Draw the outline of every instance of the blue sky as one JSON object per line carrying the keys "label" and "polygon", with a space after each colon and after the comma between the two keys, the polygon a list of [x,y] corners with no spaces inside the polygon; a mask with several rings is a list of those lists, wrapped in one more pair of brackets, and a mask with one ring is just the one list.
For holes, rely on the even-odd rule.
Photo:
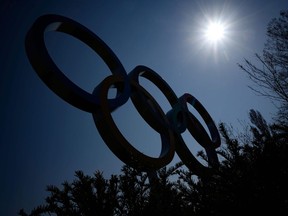
{"label": "blue sky", "polygon": [[[39,78],[29,63],[24,48],[25,34],[38,16],[49,13],[66,16],[82,24],[98,35],[116,53],[128,74],[136,65],[144,65],[156,71],[172,88],[179,97],[186,92],[195,96],[205,107],[216,123],[225,122],[241,129],[240,121],[248,121],[249,108],[259,110],[269,122],[276,108],[269,100],[258,96],[247,87],[251,83],[247,76],[237,67],[237,63],[242,63],[245,57],[256,63],[254,53],[261,53],[266,39],[265,34],[267,24],[274,17],[278,17],[280,9],[287,9],[288,4],[285,0],[199,1],[134,1],[130,0],[118,1],[82,1],[78,0],[66,1],[9,1],[1,0],[0,5],[1,49],[0,54],[0,96],[1,100],[0,115],[0,168],[2,173],[0,181],[1,192],[0,197],[0,215],[15,215],[20,208],[30,209],[44,202],[46,184],[60,185],[64,180],[72,181],[74,177],[74,171],[81,170],[90,175],[96,170],[102,170],[106,176],[119,173],[123,163],[113,154],[102,140],[94,124],[92,115],[76,108],[65,102],[52,92]],[[60,69],[74,82],[88,92],[92,92],[95,86],[110,73],[107,67],[99,56],[82,43],[68,35],[50,31],[45,37],[49,53]],[[157,156],[160,151],[160,137],[139,115],[129,100],[127,103],[113,113],[113,118],[126,138],[141,151],[151,156]],[[203,39],[203,31],[207,26],[208,20],[220,19],[226,26],[226,37],[215,46]],[[143,80],[143,84],[147,91],[154,96],[165,112],[169,110],[168,102],[156,87]],[[201,148],[186,131],[184,137],[193,153]],[[176,155],[170,165],[180,160]]]}

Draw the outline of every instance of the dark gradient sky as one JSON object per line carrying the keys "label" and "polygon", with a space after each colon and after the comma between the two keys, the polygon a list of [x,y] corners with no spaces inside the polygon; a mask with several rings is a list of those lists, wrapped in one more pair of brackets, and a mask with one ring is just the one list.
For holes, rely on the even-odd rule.
{"label": "dark gradient sky", "polygon": [[[248,0],[230,1],[175,1],[87,1],[74,0],[68,1],[45,0],[33,1],[0,0],[0,9],[1,46],[0,53],[0,155],[1,160],[0,197],[0,215],[14,215],[21,207],[28,210],[44,202],[46,185],[51,184],[59,185],[65,180],[71,181],[74,177],[74,171],[81,170],[90,175],[96,170],[102,170],[106,176],[119,173],[123,164],[108,148],[102,140],[93,122],[92,115],[69,105],[48,89],[33,70],[26,56],[24,45],[25,34],[38,16],[49,13],[62,15],[71,18],[87,27],[103,39],[119,58],[128,73],[137,65],[145,65],[154,70],[168,82],[178,96],[188,92],[195,96],[206,108],[216,123],[225,122],[241,130],[240,121],[248,121],[248,109],[258,109],[269,122],[276,108],[269,100],[255,95],[247,86],[250,82],[246,75],[237,67],[237,63],[242,63],[244,58],[255,60],[254,56],[256,52],[261,53],[266,39],[265,34],[267,23],[274,17],[278,17],[281,9],[287,9],[288,4],[287,0],[253,1]],[[49,32],[45,37],[49,52],[54,60],[69,78],[88,92],[92,92],[95,86],[110,73],[101,59],[86,46],[72,37],[59,33]],[[151,156],[158,156],[160,149],[160,138],[141,118],[130,101],[115,112],[113,116],[118,126],[129,141],[143,152]],[[226,39],[215,47],[205,41],[201,32],[207,25],[207,20],[220,18],[228,25]],[[142,81],[145,88],[154,96],[165,112],[169,110],[168,103],[156,87]],[[186,131],[184,137],[193,153],[201,149]],[[176,155],[172,163],[179,161]]]}

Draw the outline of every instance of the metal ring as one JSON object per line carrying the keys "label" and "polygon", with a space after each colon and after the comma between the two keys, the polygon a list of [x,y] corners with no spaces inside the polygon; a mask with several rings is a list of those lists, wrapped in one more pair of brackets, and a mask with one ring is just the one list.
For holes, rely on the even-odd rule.
{"label": "metal ring", "polygon": [[[143,77],[151,81],[164,95],[165,96],[172,107],[177,106],[178,102],[178,98],[175,93],[165,80],[154,71],[151,69],[145,66],[139,65],[134,68],[128,75],[132,81],[133,79],[139,86],[139,76]],[[162,128],[164,127],[168,128],[179,129],[173,125],[168,125],[159,118],[157,114],[154,110],[149,103],[146,102],[146,106],[147,112],[143,113],[142,117],[147,121],[150,120],[151,127],[157,131],[162,130],[158,128]],[[146,100],[140,95],[142,94],[137,94],[130,98],[133,100],[131,101],[135,103],[136,107],[142,109],[144,106],[137,105],[137,97],[138,99],[142,97],[142,100]],[[175,113],[175,108],[174,111]],[[150,117],[152,116],[153,118]]]}
{"label": "metal ring", "polygon": [[[204,107],[195,97],[188,93],[183,94],[179,99],[184,106],[184,110],[188,113],[189,113],[190,123],[188,126],[188,130],[192,133],[194,137],[199,143],[201,145],[205,148],[208,148],[212,146],[214,149],[219,147],[221,143],[220,136],[217,128],[213,120],[210,115]],[[187,103],[191,104],[198,112],[203,119],[207,126],[209,130],[211,137],[211,139],[208,135],[205,129],[204,128],[194,115],[188,110]]]}
{"label": "metal ring", "polygon": [[[207,155],[209,167],[202,165],[193,155],[188,148],[180,134],[176,134],[176,151],[178,155],[185,165],[197,175],[204,176],[211,175],[215,170],[211,168],[216,168],[219,164],[218,158],[215,149],[219,146],[221,142],[219,133],[215,124],[209,114],[199,101],[193,96],[187,93],[179,98],[179,102],[182,106],[186,113],[187,123],[187,128],[190,133],[195,139],[205,150]],[[212,139],[210,138],[205,129],[196,117],[188,110],[187,103],[191,104],[198,112],[203,119],[207,125],[211,135]]]}
{"label": "metal ring", "polygon": [[[92,113],[97,128],[101,136],[112,152],[121,160],[125,163],[135,168],[148,171],[157,170],[166,165],[170,163],[173,158],[175,150],[174,138],[172,130],[167,130],[163,128],[160,134],[162,143],[162,146],[160,156],[156,158],[148,156],[140,152],[131,145],[122,134],[119,130],[114,121],[111,115],[111,111],[108,109],[107,94],[110,87],[115,84],[119,83],[124,82],[123,78],[119,76],[109,76],[103,80],[103,81],[100,85],[100,108],[97,113]],[[150,97],[146,90],[132,80],[130,82],[133,89],[146,95],[146,97]],[[165,121],[166,117],[157,103],[153,98],[149,98],[154,107],[157,107],[158,112]],[[166,119],[166,120],[168,124],[168,119]]]}
{"label": "metal ring", "polygon": [[[199,175],[207,175],[211,173],[211,169],[202,165],[193,155],[185,143],[181,135],[187,128],[198,143],[205,148],[209,161],[209,165],[214,166],[219,162],[215,150],[216,146],[220,143],[220,137],[217,129],[212,119],[209,114],[199,101],[196,98],[189,94],[185,94],[181,97],[179,99],[171,88],[156,72],[149,68],[144,66],[138,66],[127,75],[139,84],[139,76],[145,77],[157,86],[168,100],[172,108],[166,115],[169,118],[171,125],[168,127],[157,117],[157,113],[153,109],[149,103],[146,102],[146,105],[137,105],[139,111],[144,108],[150,112],[144,112],[142,116],[147,122],[148,118],[150,122],[153,122],[152,126],[155,130],[159,130],[159,128],[171,128],[173,129],[176,140],[175,148],[178,155],[185,165]],[[212,136],[212,141],[204,128],[193,114],[188,109],[187,102],[191,104],[199,112],[209,129]],[[136,98],[140,98],[141,94],[137,94]],[[179,115],[182,116],[179,121]],[[212,142],[215,144],[212,146]]]}
{"label": "metal ring", "polygon": [[[64,100],[74,106],[82,110],[89,112],[95,111],[99,106],[99,99],[93,95],[85,91],[79,87],[63,74],[53,61],[49,54],[45,45],[44,36],[45,31],[56,31],[65,33],[75,37],[83,42],[93,49],[105,62],[113,74],[120,75],[123,77],[127,77],[127,73],[118,58],[113,52],[98,36],[82,25],[68,18],[57,15],[44,15],[38,18],[27,33],[25,42],[26,52],[32,66],[42,80],[50,89]],[[109,100],[109,106],[112,110],[122,105],[128,100],[130,91],[128,83],[122,88],[116,86],[117,90],[117,98]],[[127,78],[125,82],[128,82]]]}

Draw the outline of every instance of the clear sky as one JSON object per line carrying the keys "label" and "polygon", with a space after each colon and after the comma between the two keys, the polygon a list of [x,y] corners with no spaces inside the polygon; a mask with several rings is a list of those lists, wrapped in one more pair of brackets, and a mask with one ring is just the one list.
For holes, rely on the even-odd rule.
{"label": "clear sky", "polygon": [[[246,86],[251,84],[247,76],[238,68],[237,63],[242,63],[245,57],[255,62],[254,53],[261,53],[266,39],[265,33],[268,22],[274,17],[279,17],[280,9],[287,9],[288,0],[266,0],[210,1],[206,0],[134,1],[130,0],[116,1],[82,1],[78,0],[62,1],[34,1],[0,0],[0,9],[1,46],[0,53],[0,167],[1,172],[0,185],[0,215],[15,215],[20,208],[30,211],[32,207],[43,203],[46,196],[45,187],[49,184],[59,185],[65,180],[72,181],[76,170],[82,170],[91,176],[95,170],[102,170],[106,177],[119,173],[123,164],[108,148],[100,136],[94,124],[92,115],[76,108],[65,102],[52,92],[40,79],[30,65],[24,49],[25,34],[38,16],[49,13],[62,15],[71,18],[85,26],[98,35],[117,55],[128,73],[137,65],[144,65],[156,71],[172,88],[179,97],[186,92],[195,96],[206,108],[216,123],[225,122],[241,129],[240,121],[248,121],[249,108],[259,110],[269,122],[276,109],[268,99],[257,96]],[[73,81],[88,92],[92,92],[95,86],[110,73],[102,60],[84,44],[68,35],[50,31],[45,38],[49,53],[60,68]],[[157,133],[151,129],[139,115],[130,100],[112,114],[121,131],[131,143],[141,151],[151,156],[158,156],[160,149],[160,139]],[[216,21],[224,24],[224,37],[217,42],[212,42],[204,35],[210,21]],[[168,103],[155,87],[144,80],[143,84],[148,92],[154,96],[165,112],[169,110]],[[186,131],[184,137],[192,152],[199,150],[199,146]],[[175,155],[171,165],[180,159]]]}

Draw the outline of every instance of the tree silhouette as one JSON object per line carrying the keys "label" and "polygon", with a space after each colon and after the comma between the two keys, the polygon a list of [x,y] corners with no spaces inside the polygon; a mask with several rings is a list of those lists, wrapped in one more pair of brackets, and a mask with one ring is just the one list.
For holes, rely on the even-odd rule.
{"label": "tree silhouette", "polygon": [[[168,169],[164,168],[158,171],[159,179],[151,185],[148,180],[148,175],[125,165],[122,169],[122,174],[118,175],[112,175],[109,180],[104,179],[103,174],[98,171],[92,176],[85,175],[80,171],[75,172],[76,179],[72,183],[64,182],[61,188],[54,186],[48,186],[47,190],[50,194],[46,199],[46,204],[34,208],[29,215],[33,216],[38,215],[52,214],[61,215],[147,215],[151,214],[166,215],[184,215],[181,211],[182,200],[174,183],[167,179],[183,164],[180,163],[173,166]],[[24,210],[20,210],[19,215],[28,215]]]}
{"label": "tree silhouette", "polygon": [[249,86],[251,89],[263,96],[265,96],[275,101],[280,102],[279,121],[288,123],[288,10],[284,10],[280,12],[280,17],[272,19],[269,23],[267,29],[267,40],[264,47],[262,55],[256,54],[256,58],[260,63],[261,66],[256,66],[250,60],[245,59],[245,65],[239,64],[240,68],[246,72],[251,80],[256,84],[256,87]]}
{"label": "tree silhouette", "polygon": [[[148,181],[148,174],[140,172],[128,166],[124,166],[120,175],[112,175],[109,179],[105,179],[102,173],[98,171],[92,176],[85,175],[80,171],[75,172],[76,179],[72,183],[64,182],[61,187],[48,186],[46,190],[50,193],[46,200],[46,204],[37,207],[28,215],[45,215],[45,213],[59,215],[159,215],[239,215],[255,213],[268,212],[279,215],[288,213],[288,198],[286,194],[288,187],[287,183],[288,179],[288,136],[278,136],[278,131],[274,129],[273,125],[269,125],[258,111],[251,110],[249,114],[250,120],[249,131],[242,134],[236,134],[222,122],[219,127],[224,143],[218,153],[222,158],[217,174],[208,178],[195,178],[195,174],[185,168],[181,162],[169,168],[164,167],[158,171],[156,180],[152,183]],[[19,215],[27,215],[24,210],[20,210]],[[205,157],[204,153],[199,152],[199,156]],[[245,139],[241,139],[244,135]]]}

